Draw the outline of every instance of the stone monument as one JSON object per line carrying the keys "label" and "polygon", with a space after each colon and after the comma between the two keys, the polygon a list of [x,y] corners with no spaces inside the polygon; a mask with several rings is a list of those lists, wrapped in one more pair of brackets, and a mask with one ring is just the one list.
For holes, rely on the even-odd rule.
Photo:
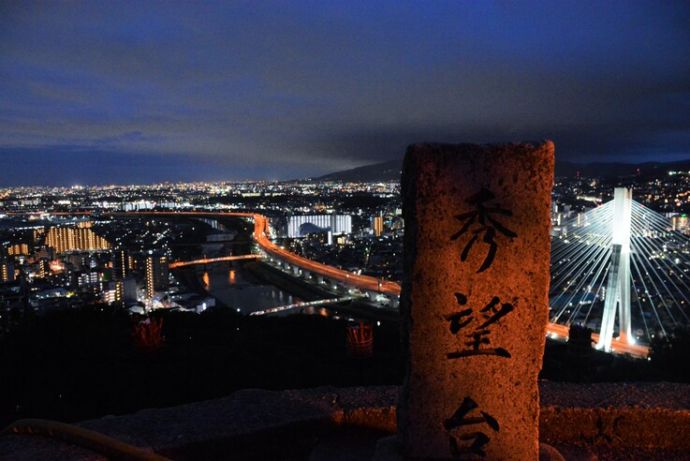
{"label": "stone monument", "polygon": [[404,276],[401,299],[407,374],[398,409],[403,455],[409,459],[539,460],[539,399],[537,377],[541,368],[548,312],[551,189],[553,181],[554,144],[547,141],[535,144],[471,145],[420,144],[409,146],[405,158],[402,177],[403,212],[405,223]]}

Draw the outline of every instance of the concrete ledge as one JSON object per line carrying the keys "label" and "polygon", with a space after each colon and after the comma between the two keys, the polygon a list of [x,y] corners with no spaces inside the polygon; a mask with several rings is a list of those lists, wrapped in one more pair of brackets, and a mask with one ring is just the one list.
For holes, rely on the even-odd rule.
{"label": "concrete ledge", "polygon": [[[327,387],[285,391],[241,390],[224,398],[167,408],[143,410],[132,415],[110,416],[77,424],[140,447],[147,448],[176,460],[199,459],[269,459],[276,458],[307,459],[330,439],[347,427],[382,434],[395,432],[398,386],[375,386],[371,387],[336,388]],[[640,459],[634,454],[649,453],[642,459],[690,459],[690,385],[663,383],[610,383],[582,385],[578,384],[542,382],[541,440],[558,447],[571,447],[576,452],[596,453],[600,459]],[[25,460],[100,460],[105,458],[95,453],[40,436],[4,435],[0,437],[0,459]]]}

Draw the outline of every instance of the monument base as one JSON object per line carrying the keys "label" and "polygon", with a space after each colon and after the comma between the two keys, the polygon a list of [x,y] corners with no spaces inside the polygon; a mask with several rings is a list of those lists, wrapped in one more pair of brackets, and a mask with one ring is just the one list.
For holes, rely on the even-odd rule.
{"label": "monument base", "polygon": [[[378,440],[372,459],[372,461],[415,461],[408,458],[404,458],[402,454],[402,444],[399,435],[392,435]],[[557,449],[550,445],[543,443],[539,443],[539,461],[567,461]],[[581,461],[579,458],[577,461]]]}

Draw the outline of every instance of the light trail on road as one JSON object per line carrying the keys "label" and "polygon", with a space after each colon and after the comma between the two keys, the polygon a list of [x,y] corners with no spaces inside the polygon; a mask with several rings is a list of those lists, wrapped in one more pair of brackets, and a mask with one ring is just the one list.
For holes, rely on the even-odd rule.
{"label": "light trail on road", "polygon": [[251,254],[247,255],[227,256],[222,257],[210,258],[206,258],[188,261],[176,261],[169,264],[169,268],[172,269],[191,266],[196,265],[203,265],[224,262],[246,260],[250,260],[261,259],[262,255]]}

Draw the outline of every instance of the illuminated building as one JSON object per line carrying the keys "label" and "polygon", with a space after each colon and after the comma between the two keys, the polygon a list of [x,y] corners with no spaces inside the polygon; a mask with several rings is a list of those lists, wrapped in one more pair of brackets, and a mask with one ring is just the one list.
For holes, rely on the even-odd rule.
{"label": "illuminated building", "polygon": [[153,298],[156,291],[165,290],[168,286],[168,259],[166,255],[150,252],[146,257],[146,295],[148,299]]}
{"label": "illuminated building", "polygon": [[288,237],[293,238],[302,237],[312,233],[331,232],[335,235],[342,234],[350,234],[352,231],[352,220],[350,215],[300,215],[288,217],[287,230]]}
{"label": "illuminated building", "polygon": [[26,256],[29,255],[29,248],[27,244],[25,243],[19,243],[9,246],[7,249],[7,254],[10,256],[18,256],[22,255]]}
{"label": "illuminated building", "polygon": [[124,299],[124,282],[121,280],[117,280],[119,281],[115,281],[115,296],[116,302],[122,303]]}
{"label": "illuminated building", "polygon": [[0,282],[10,282],[14,281],[14,267],[13,263],[4,259],[0,259]]}
{"label": "illuminated building", "polygon": [[119,281],[110,282],[108,285],[108,289],[103,292],[103,301],[109,304],[114,304],[116,303],[121,304],[123,299],[123,292],[124,290],[122,281],[118,280]]}
{"label": "illuminated building", "polygon": [[44,259],[40,259],[38,263],[38,272],[37,277],[41,278],[45,278],[48,274],[50,269],[49,270],[49,265],[48,260]]}
{"label": "illuminated building", "polygon": [[373,232],[376,237],[380,237],[383,233],[384,230],[383,217],[380,215],[372,217],[372,226]]}
{"label": "illuminated building", "polygon": [[150,210],[156,207],[156,202],[145,200],[140,200],[132,202],[125,203],[122,207],[124,211],[131,211]]}
{"label": "illuminated building", "polygon": [[46,237],[46,245],[55,249],[57,253],[62,253],[76,251],[99,251],[111,249],[110,243],[105,239],[97,234],[92,230],[89,222],[81,222],[75,227],[53,227],[48,230]]}
{"label": "illuminated building", "polygon": [[121,249],[116,251],[114,255],[113,268],[115,271],[115,276],[121,279],[125,278],[129,272],[131,268],[130,263],[130,259],[125,250]]}
{"label": "illuminated building", "polygon": [[673,216],[671,219],[672,226],[672,230],[684,233],[688,233],[690,229],[688,216],[685,214],[681,214],[683,215]]}
{"label": "illuminated building", "polygon": [[77,280],[78,286],[85,288],[89,287],[95,290],[96,286],[101,282],[102,278],[102,274],[96,271],[91,271],[89,272],[84,272],[79,274]]}
{"label": "illuminated building", "polygon": [[127,303],[136,302],[136,282],[132,277],[120,280],[112,281],[108,283],[108,287],[103,294],[103,300],[109,304],[117,304],[123,306]]}

